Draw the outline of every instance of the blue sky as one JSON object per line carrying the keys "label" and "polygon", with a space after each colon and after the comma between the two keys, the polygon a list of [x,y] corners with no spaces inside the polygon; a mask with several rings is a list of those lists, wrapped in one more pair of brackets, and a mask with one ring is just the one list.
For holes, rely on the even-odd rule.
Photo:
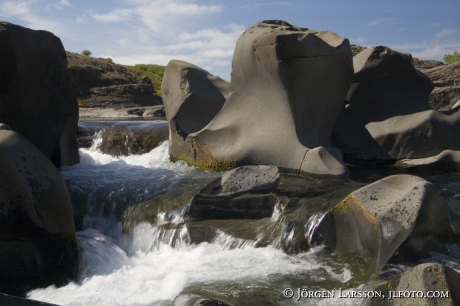
{"label": "blue sky", "polygon": [[444,54],[460,49],[460,0],[395,0],[375,1],[371,0],[295,1],[259,1],[181,0],[78,0],[0,0],[0,19],[34,29],[47,30],[60,37],[66,50],[80,52],[85,49],[91,50],[94,57],[110,57],[117,63],[125,64],[150,63],[166,65],[170,59],[180,59],[196,64],[225,79],[230,80],[231,60],[236,40],[246,28],[259,21],[270,19],[285,20],[294,25],[316,30],[329,30],[349,39],[352,43],[365,46],[385,45],[399,51],[412,53],[414,57],[442,60]]}

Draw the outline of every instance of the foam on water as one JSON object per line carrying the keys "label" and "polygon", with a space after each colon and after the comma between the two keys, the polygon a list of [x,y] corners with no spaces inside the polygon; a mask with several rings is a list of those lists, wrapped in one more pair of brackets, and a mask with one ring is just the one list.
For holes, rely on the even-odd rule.
{"label": "foam on water", "polygon": [[[28,298],[65,305],[170,305],[173,299],[189,286],[212,286],[217,284],[234,283],[269,282],[273,276],[280,277],[324,270],[319,264],[315,263],[314,258],[305,253],[300,256],[291,256],[271,247],[255,248],[246,244],[241,244],[236,248],[222,247],[228,242],[223,235],[213,243],[202,243],[198,245],[190,245],[187,241],[186,229],[162,231],[150,224],[139,224],[133,232],[132,249],[132,256],[128,257],[125,252],[115,245],[104,235],[93,230],[86,230],[77,236],[84,260],[85,268],[79,283],[72,283],[60,288],[50,287],[29,292]],[[174,247],[170,245],[173,240],[182,241],[181,245]],[[331,273],[330,276],[343,280],[344,275]]]}

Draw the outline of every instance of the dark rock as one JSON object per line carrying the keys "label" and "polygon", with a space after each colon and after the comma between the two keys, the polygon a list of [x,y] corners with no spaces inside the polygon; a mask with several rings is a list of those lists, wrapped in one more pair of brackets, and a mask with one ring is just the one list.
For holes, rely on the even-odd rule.
{"label": "dark rock", "polygon": [[78,120],[78,107],[67,67],[66,53],[59,38],[46,31],[35,31],[5,22],[0,22],[0,121],[10,126],[15,131],[26,137],[50,159],[55,166],[71,165],[79,162],[79,156],[77,142],[75,134]]}
{"label": "dark rock", "polygon": [[280,176],[277,167],[273,166],[243,166],[227,172],[209,184],[193,197],[187,215],[188,219],[253,219],[268,218],[272,216],[275,206],[279,204],[279,200],[275,195],[269,194],[275,190],[280,180]]}
{"label": "dark rock", "polygon": [[58,305],[39,301],[27,299],[9,295],[0,293],[0,303],[1,305],[10,306],[56,306]]}
{"label": "dark rock", "polygon": [[[308,150],[321,146],[329,146],[331,132],[341,109],[352,77],[352,55],[349,41],[330,32],[309,30],[291,25],[283,21],[265,21],[256,24],[245,31],[238,40],[233,57],[232,87],[233,92],[223,104],[226,95],[218,91],[216,86],[207,81],[208,77],[204,74],[200,77],[188,73],[190,64],[174,61],[169,64],[165,72],[162,87],[163,96],[171,133],[170,153],[172,158],[185,160],[190,164],[205,168],[229,169],[238,165],[257,164],[272,164],[278,166],[283,173],[299,174],[301,165],[310,162],[304,159]],[[185,111],[183,116],[178,110],[184,108],[190,96],[199,97],[191,109],[197,116]],[[206,111],[207,105],[215,105],[212,111]],[[200,88],[212,88],[213,94],[203,90]],[[205,111],[205,116],[198,116]],[[191,81],[196,85],[190,86]]]}
{"label": "dark rock", "polygon": [[224,301],[212,298],[207,298],[200,296],[192,294],[189,294],[185,295],[181,295],[176,298],[173,302],[173,306],[232,306],[232,305]]}
{"label": "dark rock", "polygon": [[12,131],[0,130],[0,202],[2,209],[0,220],[0,291],[16,295],[22,295],[26,291],[38,286],[47,286],[53,283],[61,284],[72,277],[77,258],[77,254],[72,204],[64,182],[59,172],[43,154],[31,143],[22,136]]}
{"label": "dark rock", "polygon": [[251,219],[270,218],[272,215],[275,207],[279,201],[275,195],[243,195],[235,197],[223,196],[205,196],[198,194],[192,200],[189,210],[186,215],[188,219],[192,219],[196,220],[201,219]]}
{"label": "dark rock", "polygon": [[449,210],[434,185],[419,177],[406,175],[395,175],[383,179],[355,191],[328,211],[314,235],[316,237],[321,237],[323,243],[340,256],[354,256],[361,259],[366,270],[371,274],[387,263],[390,258],[394,261],[413,261],[427,253],[436,243],[446,241],[451,233],[449,225]]}
{"label": "dark rock", "polygon": [[[370,306],[385,305],[389,305],[389,300],[392,305],[408,305],[406,304],[427,306],[436,305],[460,305],[460,295],[457,289],[460,284],[460,273],[451,268],[432,263],[423,263],[391,279],[373,290],[380,291],[387,298],[383,299],[367,299],[366,304]],[[428,294],[436,294],[440,296],[425,297]],[[403,296],[411,294],[409,297]],[[394,298],[389,299],[390,295]],[[416,295],[421,293],[422,296]]]}
{"label": "dark rock", "polygon": [[139,128],[121,125],[117,125],[107,130],[102,134],[102,142],[98,147],[102,152],[113,156],[136,154],[141,154],[149,152],[168,139],[169,135],[169,131],[167,126],[154,126],[150,128],[143,127]]}
{"label": "dark rock", "polygon": [[153,85],[149,84],[124,84],[122,85],[112,85],[104,87],[94,87],[90,89],[90,96],[84,100],[85,107],[112,107],[117,108],[121,107],[148,106],[157,105],[162,103],[161,97],[157,96],[154,90]]}

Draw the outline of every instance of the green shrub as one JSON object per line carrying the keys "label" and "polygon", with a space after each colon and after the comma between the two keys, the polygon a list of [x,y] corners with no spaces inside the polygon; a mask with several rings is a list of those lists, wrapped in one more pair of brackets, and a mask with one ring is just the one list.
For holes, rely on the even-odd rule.
{"label": "green shrub", "polygon": [[93,53],[89,50],[84,50],[80,53],[86,56],[91,56],[92,54]]}
{"label": "green shrub", "polygon": [[460,62],[460,54],[456,49],[452,54],[450,53],[446,54],[443,59],[446,64],[452,64],[458,62]]}
{"label": "green shrub", "polygon": [[109,63],[113,63],[113,60],[111,58],[107,58],[106,61]]}
{"label": "green shrub", "polygon": [[145,72],[150,72],[161,77],[163,77],[165,69],[165,67],[163,66],[151,64],[136,64],[134,67],[140,70],[147,71]]}

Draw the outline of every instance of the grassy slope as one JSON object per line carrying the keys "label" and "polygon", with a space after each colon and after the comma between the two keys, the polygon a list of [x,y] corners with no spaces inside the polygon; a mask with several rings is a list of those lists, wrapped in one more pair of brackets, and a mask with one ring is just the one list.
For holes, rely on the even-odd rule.
{"label": "grassy slope", "polygon": [[124,67],[135,73],[140,75],[141,76],[148,76],[151,78],[154,85],[155,91],[159,94],[157,95],[161,95],[161,84],[165,69],[165,66],[150,64],[137,64],[133,66],[127,66],[125,65]]}

